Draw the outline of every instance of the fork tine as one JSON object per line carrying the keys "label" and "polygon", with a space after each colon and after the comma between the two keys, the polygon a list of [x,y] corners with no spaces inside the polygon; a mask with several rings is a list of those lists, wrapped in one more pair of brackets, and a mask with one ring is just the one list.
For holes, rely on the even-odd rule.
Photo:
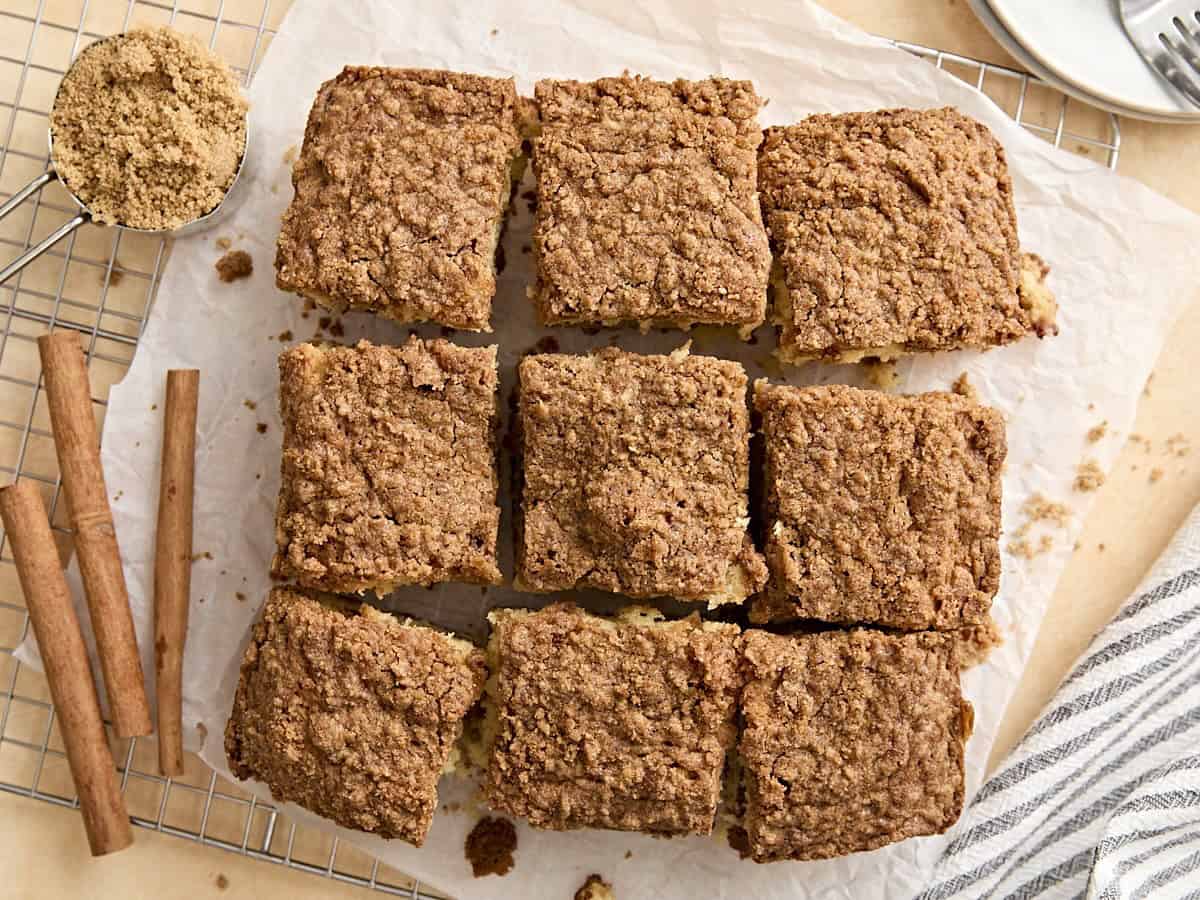
{"label": "fork tine", "polygon": [[1200,106],[1200,58],[1189,48],[1185,51],[1163,33],[1158,36],[1164,49],[1153,57],[1152,64],[1167,80],[1190,99],[1194,103]]}

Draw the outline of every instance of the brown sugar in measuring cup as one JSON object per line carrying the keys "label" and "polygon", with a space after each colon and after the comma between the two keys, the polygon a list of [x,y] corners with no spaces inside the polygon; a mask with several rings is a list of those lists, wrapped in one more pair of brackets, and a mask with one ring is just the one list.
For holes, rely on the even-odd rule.
{"label": "brown sugar in measuring cup", "polygon": [[183,235],[210,227],[220,214],[231,207],[230,196],[244,165],[248,147],[247,102],[240,96],[237,78],[224,62],[195,39],[167,28],[137,29],[103,39],[85,48],[69,67],[58,88],[50,116],[50,168],[0,206],[0,220],[51,181],[59,181],[80,208],[79,213],[0,271],[0,284],[81,225],[92,222],[144,233]]}

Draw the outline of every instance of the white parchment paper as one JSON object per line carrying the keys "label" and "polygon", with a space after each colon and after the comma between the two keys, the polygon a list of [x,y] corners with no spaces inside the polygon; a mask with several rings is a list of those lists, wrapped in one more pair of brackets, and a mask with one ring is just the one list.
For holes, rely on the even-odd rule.
{"label": "white parchment paper", "polygon": [[[152,565],[164,377],[170,366],[202,369],[195,526],[196,563],[185,670],[184,715],[189,744],[228,777],[221,739],[249,626],[268,589],[281,433],[276,409],[278,334],[313,337],[319,313],[303,317],[300,299],[274,289],[272,261],[279,218],[292,193],[285,151],[300,144],[308,108],[319,84],[348,63],[448,68],[515,77],[526,94],[540,76],[593,78],[628,70],[661,78],[721,75],[752,78],[768,102],[762,123],[783,125],[812,112],[952,104],[988,123],[1006,147],[1015,184],[1022,244],[1047,258],[1061,306],[1058,338],[1026,341],[985,354],[942,354],[901,363],[902,391],[943,389],[966,370],[985,401],[1003,409],[1009,421],[1009,459],[1004,486],[1004,526],[1009,535],[1021,524],[1020,505],[1035,492],[1070,505],[1074,519],[1067,529],[1050,531],[1053,549],[1031,561],[1004,554],[1002,587],[994,611],[1007,642],[965,680],[978,717],[967,760],[970,791],[978,785],[1004,707],[1028,657],[1040,620],[1090,501],[1070,485],[1084,455],[1110,466],[1132,422],[1139,395],[1174,315],[1200,285],[1200,220],[1141,186],[1030,136],[982,96],[934,67],[842,23],[809,2],[642,0],[635,8],[602,0],[493,2],[477,0],[354,0],[333,4],[299,1],[283,23],[251,90],[253,151],[244,174],[246,201],[213,233],[177,241],[132,369],[110,395],[103,453],[147,673],[152,673]],[[287,814],[332,831],[421,881],[461,898],[568,898],[591,871],[612,880],[622,900],[646,897],[906,897],[919,887],[946,838],[921,839],[835,861],[760,866],[742,861],[717,838],[670,840],[607,832],[539,833],[520,825],[516,867],[506,878],[472,879],[461,846],[479,810],[469,802],[464,810],[439,813],[423,850],[352,833],[288,805]],[[512,390],[514,362],[544,334],[552,332],[564,350],[578,352],[614,342],[626,349],[664,353],[683,342],[681,334],[538,330],[523,291],[531,281],[528,204],[521,199],[503,242],[507,261],[494,306],[495,335],[454,335],[461,344],[500,343],[504,392]],[[387,605],[482,637],[486,607],[540,602],[505,588],[449,586],[394,594]],[[693,335],[693,351],[739,359],[755,379],[862,382],[853,366],[783,371],[773,362],[774,334],[764,327],[751,345],[705,329]],[[216,236],[228,236],[255,258],[254,277],[229,286],[218,282],[213,269]],[[345,317],[346,337],[399,343],[408,329],[358,314]],[[443,801],[469,801],[473,785],[445,777]],[[1084,433],[1105,419],[1110,436],[1091,447]],[[507,512],[502,528],[504,571],[512,576]],[[267,801],[266,789],[246,786]]]}

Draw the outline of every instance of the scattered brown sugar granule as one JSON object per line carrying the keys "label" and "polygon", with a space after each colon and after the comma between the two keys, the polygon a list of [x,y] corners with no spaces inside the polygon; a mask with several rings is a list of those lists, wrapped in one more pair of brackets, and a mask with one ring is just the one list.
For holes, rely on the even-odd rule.
{"label": "scattered brown sugar granule", "polygon": [[517,847],[517,835],[513,823],[505,818],[485,817],[478,821],[466,838],[465,845],[465,855],[472,867],[473,874],[476,878],[491,875],[504,876],[511,870],[514,864],[514,852]]}
{"label": "scattered brown sugar granule", "polygon": [[243,404],[247,409],[252,411],[256,410],[257,406],[256,402],[249,399],[244,399]]}
{"label": "scattered brown sugar granule", "polygon": [[256,429],[259,434],[265,434],[268,429],[267,423],[261,422],[257,422]]}
{"label": "scattered brown sugar granule", "polygon": [[574,896],[574,900],[615,900],[615,894],[611,884],[607,882],[598,874],[591,874],[577,891]]}
{"label": "scattered brown sugar granule", "polygon": [[1146,453],[1150,452],[1152,442],[1147,438],[1139,433],[1132,433],[1129,438],[1130,443],[1141,447]]}
{"label": "scattered brown sugar granule", "polygon": [[1186,457],[1191,451],[1190,443],[1187,437],[1181,433],[1176,433],[1168,438],[1166,442],[1166,449],[1169,454],[1179,457]]}
{"label": "scattered brown sugar granule", "polygon": [[1044,522],[1061,527],[1066,525],[1071,516],[1070,509],[1064,504],[1050,500],[1040,493],[1036,493],[1026,500],[1022,507],[1022,511],[1028,522]]}
{"label": "scattered brown sugar granule", "polygon": [[220,237],[215,240],[215,246],[222,251],[226,251],[232,248],[232,240],[227,237]]}
{"label": "scattered brown sugar granule", "polygon": [[250,276],[253,272],[253,261],[251,255],[243,250],[232,250],[227,252],[216,262],[215,267],[221,282],[228,283]]}
{"label": "scattered brown sugar granule", "polygon": [[286,330],[277,335],[277,340],[282,343],[291,342],[294,338],[292,330]]}
{"label": "scattered brown sugar granule", "polygon": [[167,28],[133,30],[92,44],[77,59],[61,82],[51,113],[54,166],[61,180],[85,204],[97,222],[168,231],[207,214],[219,204],[235,178],[245,146],[247,104],[228,65],[193,38]]}
{"label": "scattered brown sugar granule", "polygon": [[979,402],[979,398],[978,393],[974,385],[970,380],[967,372],[963,371],[955,380],[952,384],[952,391],[957,394],[964,397],[973,402]]}
{"label": "scattered brown sugar granule", "polygon": [[229,879],[223,874],[218,874],[215,880],[215,884],[218,890],[224,891],[229,887]]}
{"label": "scattered brown sugar granule", "polygon": [[1157,483],[1163,477],[1164,473],[1163,469],[1159,467],[1154,467],[1149,474],[1149,479],[1150,483]]}
{"label": "scattered brown sugar granule", "polygon": [[1053,539],[1048,535],[1042,535],[1035,544],[1030,537],[1023,536],[1015,538],[1008,546],[1009,552],[1022,559],[1031,560],[1050,551],[1053,547]]}
{"label": "scattered brown sugar granule", "polygon": [[192,555],[191,559],[194,563],[201,560],[212,561],[213,559],[213,554],[209,551],[204,551]]}
{"label": "scattered brown sugar granule", "polygon": [[238,602],[243,603],[245,602],[247,598],[245,594],[239,591],[240,592],[235,592],[235,596]]}
{"label": "scattered brown sugar granule", "polygon": [[1043,534],[1035,541],[1031,535],[1036,526],[1041,525],[1059,528],[1065,527],[1071,516],[1070,509],[1065,505],[1048,499],[1040,493],[1036,493],[1026,500],[1021,509],[1024,521],[1014,534],[1014,538],[1008,545],[1009,552],[1023,559],[1032,559],[1048,552],[1053,546],[1053,540],[1050,535]]}
{"label": "scattered brown sugar granule", "polygon": [[1089,429],[1085,437],[1089,443],[1096,443],[1106,436],[1108,426],[1107,419]]}
{"label": "scattered brown sugar granule", "polygon": [[1079,464],[1073,484],[1075,491],[1090,492],[1096,490],[1105,483],[1105,474],[1097,462],[1093,459],[1087,459]]}

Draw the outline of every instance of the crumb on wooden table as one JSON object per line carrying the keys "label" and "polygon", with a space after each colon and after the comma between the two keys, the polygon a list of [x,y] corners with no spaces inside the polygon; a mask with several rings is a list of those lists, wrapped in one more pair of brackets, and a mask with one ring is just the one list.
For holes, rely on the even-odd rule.
{"label": "crumb on wooden table", "polygon": [[612,885],[604,880],[599,874],[590,874],[574,895],[574,900],[616,900]]}
{"label": "crumb on wooden table", "polygon": [[464,849],[466,858],[471,865],[473,874],[477,878],[491,875],[504,876],[514,867],[514,853],[517,847],[517,835],[513,823],[505,818],[485,816],[478,821],[466,838]]}
{"label": "crumb on wooden table", "polygon": [[1105,483],[1105,473],[1096,460],[1090,458],[1080,462],[1073,483],[1074,490],[1081,492],[1088,492],[1095,491]]}
{"label": "crumb on wooden table", "polygon": [[228,283],[250,276],[253,272],[253,260],[249,253],[243,250],[229,250],[214,264],[221,282]]}
{"label": "crumb on wooden table", "polygon": [[1104,420],[1088,430],[1086,434],[1086,440],[1090,443],[1096,443],[1106,436],[1108,427],[1108,421]]}
{"label": "crumb on wooden table", "polygon": [[967,371],[962,371],[952,384],[952,390],[954,393],[964,397],[973,402],[979,402],[979,398],[977,390],[970,380]]}

